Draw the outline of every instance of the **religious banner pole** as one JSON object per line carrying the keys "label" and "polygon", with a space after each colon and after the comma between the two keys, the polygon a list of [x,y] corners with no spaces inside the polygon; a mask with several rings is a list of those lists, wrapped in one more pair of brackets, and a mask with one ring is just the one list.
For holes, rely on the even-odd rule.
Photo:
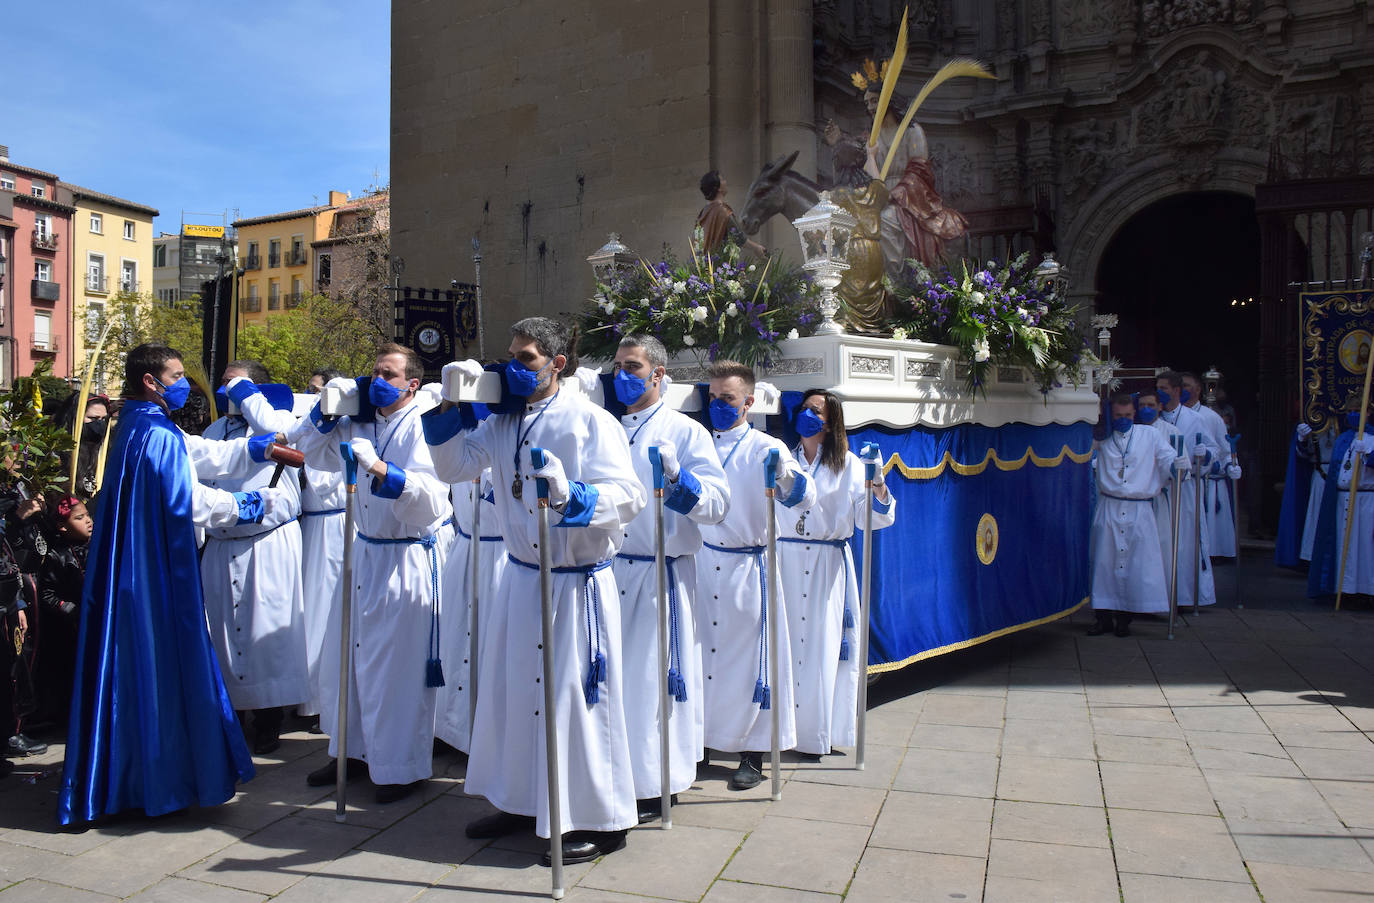
{"label": "religious banner pole", "polygon": [[471,242],[473,252],[474,278],[475,290],[474,295],[475,319],[478,347],[478,359],[484,362],[486,361],[484,341],[484,333],[482,303],[482,286],[480,272],[482,257],[480,250],[480,241],[475,235]]}
{"label": "religious banner pole", "polygon": [[339,681],[336,722],[336,822],[346,821],[347,772],[348,768],[347,739],[351,662],[352,555],[357,481],[357,459],[349,443],[340,443],[340,452],[344,463],[346,494],[343,555],[341,571],[340,648]]}
{"label": "religious banner pole", "polygon": [[[1235,608],[1244,609],[1241,593],[1241,574],[1242,556],[1240,540],[1239,517],[1238,503],[1239,499],[1238,479],[1228,479],[1233,522],[1233,530],[1235,545]],[[1233,463],[1237,461],[1238,443],[1240,436],[1236,434],[1228,437]]]}
{"label": "religious banner pole", "polygon": [[[546,776],[550,841],[551,895],[555,901],[564,897],[560,780],[555,689],[555,656],[553,618],[552,560],[550,546],[549,501],[548,480],[537,477],[539,557],[541,609],[541,632],[543,651],[542,669],[543,673]],[[543,448],[533,447],[530,451],[532,469],[538,470],[547,463],[547,455]]]}
{"label": "religious banner pole", "polygon": [[[781,797],[780,720],[781,689],[779,683],[779,608],[778,591],[781,585],[775,582],[777,571],[777,532],[775,506],[777,472],[780,464],[780,452],[775,448],[769,450],[764,466],[767,532],[764,616],[767,622],[768,669],[771,692],[765,692],[764,697],[771,711],[771,737],[770,766],[772,785],[771,799],[778,801]],[[780,694],[778,699],[770,699],[772,693]]]}
{"label": "religious banner pole", "polygon": [[[1335,611],[1340,611],[1343,590],[1344,578],[1363,464],[1363,454],[1357,450],[1352,450],[1352,470],[1345,526],[1338,578]],[[1366,364],[1356,441],[1362,442],[1365,436],[1371,384],[1371,374],[1374,374],[1374,355],[1370,355],[1370,359]],[[1338,466],[1333,459],[1332,466]]]}
{"label": "religious banner pole", "polygon": [[669,598],[667,562],[665,544],[665,507],[664,470],[659,448],[653,445],[648,450],[653,475],[655,523],[655,557],[657,596],[657,623],[659,666],[658,670],[659,688],[661,807],[661,827],[665,830],[671,829],[670,737],[669,727],[672,709],[669,691],[668,671],[670,667],[669,652],[668,602]]}

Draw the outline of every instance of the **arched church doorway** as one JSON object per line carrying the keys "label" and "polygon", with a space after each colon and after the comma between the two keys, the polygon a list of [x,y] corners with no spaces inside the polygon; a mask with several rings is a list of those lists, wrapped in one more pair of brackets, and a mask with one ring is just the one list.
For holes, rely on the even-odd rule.
{"label": "arched church doorway", "polygon": [[1104,251],[1098,268],[1096,313],[1117,313],[1120,325],[1112,332],[1112,354],[1127,367],[1167,366],[1200,374],[1214,365],[1224,374],[1227,399],[1234,405],[1240,431],[1254,437],[1258,405],[1258,355],[1260,324],[1259,297],[1261,237],[1253,198],[1229,192],[1194,192],[1169,197],[1144,208],[1123,225]]}

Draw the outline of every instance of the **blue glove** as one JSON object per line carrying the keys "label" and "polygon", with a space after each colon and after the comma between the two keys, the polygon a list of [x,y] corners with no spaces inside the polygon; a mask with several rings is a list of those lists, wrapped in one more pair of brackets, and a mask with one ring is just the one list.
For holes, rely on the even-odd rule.
{"label": "blue glove", "polygon": [[253,462],[262,463],[268,462],[268,453],[275,440],[275,434],[269,433],[248,439],[248,453]]}

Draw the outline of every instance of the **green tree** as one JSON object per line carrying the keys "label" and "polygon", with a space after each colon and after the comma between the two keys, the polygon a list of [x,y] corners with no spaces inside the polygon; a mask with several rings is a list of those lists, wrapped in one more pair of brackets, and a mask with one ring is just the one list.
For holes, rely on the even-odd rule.
{"label": "green tree", "polygon": [[324,367],[336,368],[348,374],[359,374],[370,370],[378,340],[374,326],[359,316],[354,305],[322,295],[312,295],[298,308],[275,313],[263,322],[242,326],[238,332],[237,358],[258,360],[267,368],[274,381],[302,390],[314,370]]}
{"label": "green tree", "polygon": [[44,416],[35,401],[37,394],[46,394],[40,387],[51,387],[51,361],[44,360],[36,364],[30,376],[15,379],[10,391],[0,394],[0,421],[3,425],[5,440],[3,452],[6,465],[15,479],[26,488],[31,497],[38,497],[48,491],[64,489],[68,483],[68,475],[60,454],[73,448],[73,437],[53,420]]}
{"label": "green tree", "polygon": [[[203,333],[199,295],[168,304],[157,300],[151,294],[121,291],[110,298],[99,314],[88,316],[86,341],[91,352],[107,324],[109,329],[97,367],[96,385],[108,392],[118,392],[122,386],[124,361],[128,350],[146,342],[160,342],[180,351],[188,371],[198,371],[202,366],[202,340]],[[84,377],[84,370],[77,377]]]}

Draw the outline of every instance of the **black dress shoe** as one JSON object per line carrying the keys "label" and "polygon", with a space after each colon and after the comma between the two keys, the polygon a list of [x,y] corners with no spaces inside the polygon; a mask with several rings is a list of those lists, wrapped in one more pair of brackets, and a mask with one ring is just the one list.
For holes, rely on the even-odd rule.
{"label": "black dress shoe", "polygon": [[814,764],[821,762],[822,758],[821,754],[806,753],[798,753],[798,758],[800,762]]}
{"label": "black dress shoe", "polygon": [[[661,798],[656,797],[648,799],[637,800],[638,822],[642,824],[661,818],[662,813]],[[678,795],[674,793],[671,797],[671,805],[678,806]]]}
{"label": "black dress shoe", "polygon": [[467,824],[464,834],[470,839],[489,839],[504,836],[526,830],[534,830],[536,818],[498,811],[494,814],[477,819]]}
{"label": "black dress shoe", "polygon": [[256,738],[253,750],[254,755],[265,756],[270,754],[280,748],[280,740],[278,736],[260,736]]}
{"label": "black dress shoe", "polygon": [[[309,773],[306,779],[307,785],[313,787],[321,787],[336,783],[337,765],[337,759],[331,759],[327,764]],[[366,763],[360,760],[351,758],[347,760],[346,773],[347,780],[352,781],[366,776],[368,772]]]}
{"label": "black dress shoe", "polygon": [[731,789],[741,790],[753,788],[762,781],[762,754],[746,752],[741,754],[740,764],[737,769],[732,773],[729,784]]}
{"label": "black dress shoe", "polygon": [[34,740],[21,733],[9,738],[7,744],[7,755],[17,757],[23,757],[42,754],[48,750],[48,744]]}
{"label": "black dress shoe", "polygon": [[[572,831],[562,836],[562,861],[564,865],[588,862],[613,852],[624,846],[626,831],[603,832],[583,831]],[[551,852],[547,850],[542,855],[542,865],[551,866]]]}
{"label": "black dress shoe", "polygon": [[383,805],[398,801],[411,795],[420,785],[420,781],[403,784],[379,784],[376,789],[375,798],[377,803]]}

